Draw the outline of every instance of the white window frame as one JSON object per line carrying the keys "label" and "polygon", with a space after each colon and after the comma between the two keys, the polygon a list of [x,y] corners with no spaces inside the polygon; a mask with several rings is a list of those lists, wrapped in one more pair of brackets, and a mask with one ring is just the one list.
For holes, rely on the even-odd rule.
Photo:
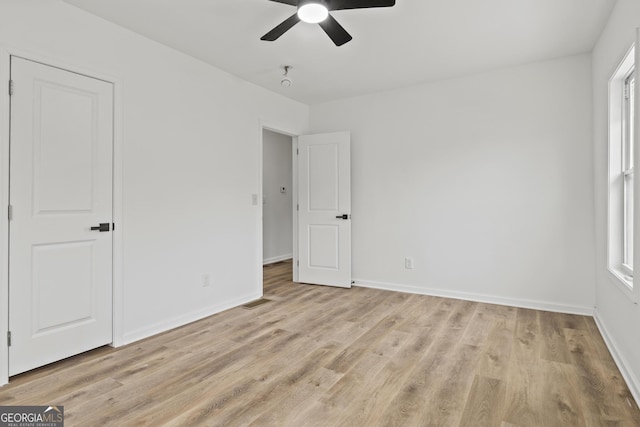
{"label": "white window frame", "polygon": [[[623,256],[621,267],[624,273],[628,276],[633,277],[633,201],[633,190],[634,168],[633,156],[634,106],[634,88],[635,74],[634,69],[631,69],[624,78],[623,86],[622,107],[622,163],[623,187]],[[630,191],[627,187],[631,185]],[[628,195],[631,194],[630,201]]]}
{"label": "white window frame", "polygon": [[[629,218],[633,208],[633,187],[634,182],[633,159],[638,154],[633,154],[634,146],[629,130],[635,125],[633,113],[629,107],[635,95],[629,91],[627,100],[627,87],[634,78],[635,48],[631,47],[609,81],[609,146],[608,231],[608,246],[607,255],[608,269],[612,273],[614,280],[631,299],[635,300],[633,281],[633,252],[634,242],[627,236],[633,236],[633,230],[634,218]],[[628,188],[631,183],[632,187]]]}

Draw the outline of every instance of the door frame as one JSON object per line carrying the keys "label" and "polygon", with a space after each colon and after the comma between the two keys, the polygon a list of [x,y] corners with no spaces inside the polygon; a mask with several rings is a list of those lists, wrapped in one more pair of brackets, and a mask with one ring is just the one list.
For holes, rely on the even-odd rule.
{"label": "door frame", "polygon": [[25,59],[108,82],[113,85],[113,221],[117,225],[112,235],[113,243],[112,261],[113,283],[113,298],[112,303],[113,317],[111,346],[116,347],[123,345],[124,323],[123,298],[124,294],[123,279],[123,152],[123,79],[114,75],[79,64],[72,59],[46,56],[48,55],[0,45],[0,386],[9,383],[9,349],[4,335],[8,331],[9,307],[9,238],[8,234],[9,224],[7,211],[9,203],[9,168],[10,164],[9,151],[10,125],[10,97],[8,91],[8,84],[10,76],[10,56],[16,56]]}
{"label": "door frame", "polygon": [[298,281],[298,214],[297,210],[298,198],[298,164],[297,160],[298,140],[298,134],[293,132],[288,131],[261,121],[259,129],[259,160],[258,207],[258,213],[257,217],[258,223],[258,274],[260,289],[260,294],[263,295],[264,286],[263,269],[263,241],[264,233],[262,220],[263,216],[263,164],[264,150],[263,131],[267,130],[291,137],[292,139],[292,186],[291,190],[292,194],[292,228],[293,279],[294,283]]}

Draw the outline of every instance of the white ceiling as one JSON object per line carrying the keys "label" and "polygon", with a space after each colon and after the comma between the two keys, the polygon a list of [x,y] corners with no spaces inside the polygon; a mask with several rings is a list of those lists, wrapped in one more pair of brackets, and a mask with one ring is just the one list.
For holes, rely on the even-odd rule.
{"label": "white ceiling", "polygon": [[[354,38],[342,47],[336,47],[318,25],[299,23],[275,42],[260,41],[261,36],[295,12],[294,6],[263,0],[64,0],[103,18],[202,60],[241,78],[306,104],[310,104],[481,72],[492,69],[587,52],[592,49],[616,0],[397,0],[396,7],[337,11],[332,14]],[[281,65],[292,65],[293,86],[285,89],[280,86]]]}

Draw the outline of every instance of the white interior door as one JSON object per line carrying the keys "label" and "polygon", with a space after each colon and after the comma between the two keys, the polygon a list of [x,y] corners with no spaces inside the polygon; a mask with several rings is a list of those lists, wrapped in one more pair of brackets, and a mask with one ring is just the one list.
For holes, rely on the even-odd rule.
{"label": "white interior door", "polygon": [[[13,375],[110,343],[112,339],[112,238],[111,233],[112,215],[113,88],[111,83],[16,57],[11,57],[11,77],[14,89],[11,97],[10,178],[10,201],[12,212],[9,241],[9,325],[11,336],[9,351],[9,374]],[[104,232],[90,228],[101,224]]]}
{"label": "white interior door", "polygon": [[351,195],[350,172],[350,132],[345,132],[324,134],[304,135],[298,138],[299,220],[298,226],[299,250],[299,282],[344,287],[351,287]]}

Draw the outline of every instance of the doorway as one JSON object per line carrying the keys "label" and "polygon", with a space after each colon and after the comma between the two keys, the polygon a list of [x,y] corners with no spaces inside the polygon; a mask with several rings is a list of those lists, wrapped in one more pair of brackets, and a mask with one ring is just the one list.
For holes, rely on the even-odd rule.
{"label": "doorway", "polygon": [[[263,127],[261,137],[261,160],[262,200],[260,221],[262,230],[262,282],[264,295],[264,270],[268,265],[290,259],[294,282],[344,287],[351,287],[351,225],[350,132],[338,132],[293,136]],[[286,196],[288,191],[285,182],[290,183],[291,199],[276,196]],[[278,200],[285,201],[279,209],[273,209]],[[288,208],[291,215],[285,215]]]}
{"label": "doorway", "polygon": [[271,265],[275,263],[292,259],[294,252],[294,240],[293,236],[294,214],[293,203],[294,199],[293,178],[293,137],[267,129],[263,129],[262,171],[263,175],[262,182],[263,266]]}

